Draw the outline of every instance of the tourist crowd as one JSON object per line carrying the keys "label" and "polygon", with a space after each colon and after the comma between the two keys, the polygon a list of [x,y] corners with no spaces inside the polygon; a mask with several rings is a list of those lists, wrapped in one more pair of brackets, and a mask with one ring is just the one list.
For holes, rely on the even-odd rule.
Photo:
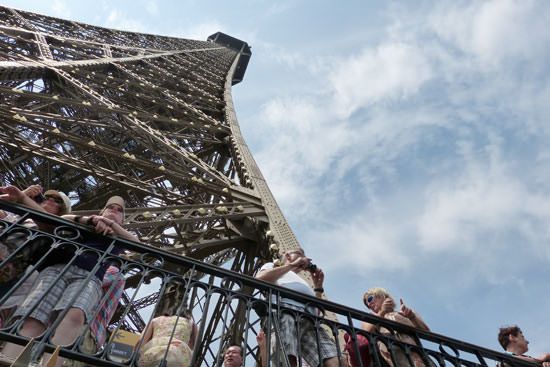
{"label": "tourist crowd", "polygon": [[[125,250],[98,236],[82,239],[83,249],[71,249],[61,246],[54,247],[36,239],[30,240],[28,234],[20,230],[4,236],[0,242],[0,311],[0,330],[18,322],[17,333],[28,338],[40,337],[53,325],[50,341],[53,345],[69,346],[84,334],[81,350],[93,354],[104,346],[108,337],[108,327],[125,287],[125,278],[116,261],[105,260],[105,252],[114,257],[123,254]],[[368,367],[373,361],[368,339],[362,334],[387,336],[414,347],[407,353],[397,344],[376,342],[376,348],[387,366],[409,366],[420,367],[435,366],[434,362],[414,349],[418,342],[415,337],[375,324],[365,322],[361,324],[362,333],[346,334],[344,353],[339,352],[333,335],[323,328],[314,325],[310,318],[296,316],[302,313],[319,316],[319,309],[290,298],[276,299],[285,309],[277,319],[277,333],[262,329],[257,336],[260,365],[267,366],[268,357],[275,366],[359,366]],[[167,367],[189,367],[197,340],[197,326],[189,309],[180,301],[150,321],[141,335],[137,365],[141,367],[158,366],[164,359]],[[15,202],[33,209],[83,225],[100,235],[110,235],[137,242],[138,238],[123,227],[126,207],[124,199],[119,196],[111,196],[97,215],[82,216],[71,214],[71,201],[64,193],[54,190],[45,191],[37,184],[22,190],[14,186],[0,187],[0,200]],[[323,297],[324,274],[300,248],[284,252],[279,262],[268,262],[256,273],[256,278],[313,297]],[[362,295],[365,306],[376,316],[423,331],[431,331],[419,314],[399,299],[399,305],[384,288],[371,288]],[[518,326],[500,328],[498,340],[506,352],[518,358],[550,367],[550,354],[534,357],[527,356],[528,343]],[[18,215],[0,210],[0,220],[10,223],[21,223],[23,228],[36,229],[50,233],[55,230],[51,223],[27,219],[22,221]],[[238,344],[225,349],[223,363],[225,367],[239,367],[243,361],[243,351]],[[3,359],[14,360],[20,354],[23,347],[14,343],[5,343],[2,348]],[[304,271],[310,274],[312,287],[299,273]],[[57,358],[56,367],[64,364],[63,358]],[[267,331],[271,335],[269,348],[267,344]]]}

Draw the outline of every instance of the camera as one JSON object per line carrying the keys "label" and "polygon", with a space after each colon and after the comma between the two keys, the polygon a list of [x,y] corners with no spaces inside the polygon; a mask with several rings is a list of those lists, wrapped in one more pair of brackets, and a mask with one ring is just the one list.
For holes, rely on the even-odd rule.
{"label": "camera", "polygon": [[36,203],[40,204],[41,203],[45,200],[45,195],[44,197],[43,193],[40,193],[33,198],[33,199]]}
{"label": "camera", "polygon": [[311,262],[307,265],[306,269],[307,271],[314,272],[317,270],[317,265]]}

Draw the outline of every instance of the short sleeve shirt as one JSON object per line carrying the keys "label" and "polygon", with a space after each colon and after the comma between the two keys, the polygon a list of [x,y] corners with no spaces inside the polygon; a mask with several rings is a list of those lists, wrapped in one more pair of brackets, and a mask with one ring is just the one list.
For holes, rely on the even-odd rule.
{"label": "short sleeve shirt", "polygon": [[[279,278],[276,282],[276,284],[282,287],[307,295],[315,297],[315,294],[310,285],[306,281],[293,271],[289,271]],[[303,308],[304,304],[298,301],[287,298],[282,298],[281,301],[286,304],[296,306]],[[263,265],[260,269],[260,271],[265,270],[274,269],[274,263],[270,262]]]}

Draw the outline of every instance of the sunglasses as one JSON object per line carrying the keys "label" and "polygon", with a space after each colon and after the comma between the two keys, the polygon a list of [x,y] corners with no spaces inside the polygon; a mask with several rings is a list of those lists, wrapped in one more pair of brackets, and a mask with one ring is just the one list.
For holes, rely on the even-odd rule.
{"label": "sunglasses", "polygon": [[374,295],[369,295],[366,300],[367,305],[368,304],[374,301],[375,297]]}
{"label": "sunglasses", "polygon": [[64,204],[63,200],[60,198],[56,196],[50,195],[46,195],[44,196],[45,200],[52,200],[57,204],[61,206],[65,205]]}

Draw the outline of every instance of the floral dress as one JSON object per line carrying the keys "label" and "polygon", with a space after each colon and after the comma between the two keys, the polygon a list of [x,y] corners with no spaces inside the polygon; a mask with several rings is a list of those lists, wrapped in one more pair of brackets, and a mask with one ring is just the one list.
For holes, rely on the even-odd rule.
{"label": "floral dress", "polygon": [[[192,352],[188,344],[189,343],[194,324],[193,319],[180,316],[175,327],[177,316],[161,316],[152,320],[153,334],[152,338],[141,347],[141,355],[138,362],[138,367],[157,367],[164,357],[167,349],[166,362],[166,367],[189,367],[191,362]],[[170,341],[170,336],[174,334]],[[168,342],[170,345],[168,349]]]}

